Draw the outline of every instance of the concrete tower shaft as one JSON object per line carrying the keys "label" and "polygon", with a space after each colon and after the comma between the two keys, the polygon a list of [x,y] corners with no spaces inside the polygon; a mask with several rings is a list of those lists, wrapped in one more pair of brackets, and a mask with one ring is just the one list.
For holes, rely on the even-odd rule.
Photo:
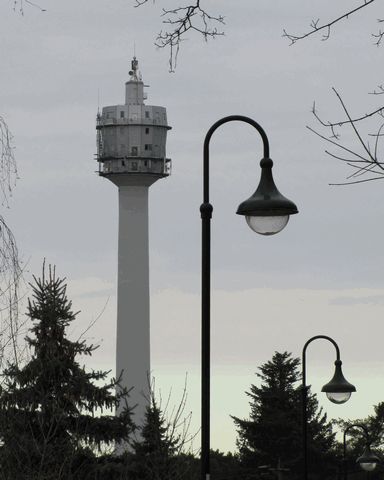
{"label": "concrete tower shaft", "polygon": [[[166,177],[170,174],[171,160],[166,158],[166,135],[170,128],[167,123],[166,108],[159,106],[147,106],[144,102],[146,97],[136,58],[133,58],[129,81],[125,83],[126,93],[125,105],[105,106],[97,116],[97,159],[99,163],[99,175],[109,180],[118,187],[119,209],[118,260],[117,336],[116,349],[116,376],[123,372],[122,386],[133,389],[130,394],[129,404],[136,405],[133,420],[138,426],[142,425],[149,392],[150,358],[149,257],[148,222],[148,196],[149,186],[159,179]],[[125,406],[120,404],[118,411]]]}

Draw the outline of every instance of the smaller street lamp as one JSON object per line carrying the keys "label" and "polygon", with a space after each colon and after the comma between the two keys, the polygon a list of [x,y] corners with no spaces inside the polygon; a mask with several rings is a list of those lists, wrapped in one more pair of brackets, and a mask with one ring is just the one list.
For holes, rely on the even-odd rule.
{"label": "smaller street lamp", "polygon": [[346,436],[349,430],[353,428],[360,428],[363,432],[365,437],[366,443],[364,451],[362,455],[356,459],[356,463],[359,464],[362,469],[367,472],[370,472],[374,470],[380,462],[379,457],[374,454],[371,450],[370,445],[370,439],[367,427],[363,425],[359,424],[351,424],[344,430],[343,439],[343,460],[344,480],[347,480],[348,476],[347,468],[346,455]]}
{"label": "smaller street lamp", "polygon": [[306,351],[309,344],[318,339],[323,339],[327,340],[333,344],[336,351],[335,372],[333,377],[328,383],[323,386],[321,391],[326,393],[328,399],[332,402],[338,404],[342,404],[349,400],[352,393],[356,391],[355,386],[348,382],[343,375],[341,367],[342,363],[340,359],[340,351],[338,345],[331,337],[323,335],[318,335],[309,339],[304,345],[302,355],[302,407],[303,449],[303,466],[304,480],[308,480],[308,443],[307,439],[308,431],[307,405],[308,401],[308,387],[306,383]]}

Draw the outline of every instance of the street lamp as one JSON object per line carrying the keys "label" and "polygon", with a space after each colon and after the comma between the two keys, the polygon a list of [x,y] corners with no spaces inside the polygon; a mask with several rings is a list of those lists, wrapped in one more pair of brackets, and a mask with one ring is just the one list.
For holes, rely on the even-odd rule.
{"label": "street lamp", "polygon": [[352,393],[356,391],[356,388],[345,379],[341,367],[342,363],[340,359],[340,351],[336,342],[330,337],[323,335],[318,335],[309,339],[304,345],[302,353],[302,425],[303,433],[302,437],[303,441],[303,466],[304,480],[308,480],[308,446],[307,442],[308,426],[307,412],[308,394],[308,387],[306,383],[306,351],[309,344],[318,339],[323,339],[327,340],[333,344],[336,350],[335,372],[333,377],[327,384],[323,386],[321,391],[326,393],[328,399],[332,402],[338,404],[342,404],[349,400]]}
{"label": "street lamp", "polygon": [[260,163],[261,169],[261,175],[259,184],[254,194],[239,205],[236,213],[245,216],[248,224],[254,231],[263,235],[270,235],[280,232],[286,225],[290,215],[298,213],[296,205],[281,194],[275,185],[272,174],[272,161],[269,157],[269,143],[266,134],[261,126],[253,120],[244,116],[235,115],[225,117],[213,124],[207,133],[204,141],[203,160],[203,202],[200,208],[202,223],[202,292],[201,296],[202,306],[202,333],[201,416],[201,480],[209,480],[210,476],[210,295],[210,270],[211,240],[210,227],[213,208],[209,200],[209,145],[212,135],[219,126],[232,121],[239,121],[247,123],[254,127],[262,138],[264,154]]}
{"label": "street lamp", "polygon": [[344,480],[347,480],[348,476],[347,470],[346,453],[346,436],[349,430],[353,428],[360,428],[363,432],[365,437],[366,443],[364,451],[362,455],[356,459],[356,463],[358,463],[363,470],[369,472],[373,471],[380,462],[380,459],[371,451],[370,446],[370,439],[367,427],[363,425],[359,424],[351,424],[344,430],[343,437],[343,462]]}

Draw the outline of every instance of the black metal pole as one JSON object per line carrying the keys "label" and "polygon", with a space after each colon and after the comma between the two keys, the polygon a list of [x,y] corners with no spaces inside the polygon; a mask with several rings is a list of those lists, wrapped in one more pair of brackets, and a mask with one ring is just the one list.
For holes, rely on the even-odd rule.
{"label": "black metal pole", "polygon": [[202,342],[201,346],[202,350],[201,375],[201,462],[201,476],[202,480],[209,480],[210,472],[210,460],[209,456],[210,448],[210,224],[213,207],[208,203],[203,203],[200,208],[202,221],[202,327],[201,338]]}
{"label": "black metal pole", "polygon": [[241,121],[252,125],[258,132],[262,138],[264,153],[264,158],[269,158],[269,143],[265,132],[261,126],[256,122],[248,117],[238,115],[234,115],[223,118],[215,123],[208,131],[204,140],[203,161],[203,202],[200,208],[202,223],[202,264],[201,301],[202,327],[201,331],[202,341],[201,346],[202,350],[201,369],[201,480],[210,480],[210,294],[210,263],[211,241],[210,226],[213,208],[209,201],[209,143],[212,135],[219,126],[230,121]]}
{"label": "black metal pole", "polygon": [[308,388],[305,384],[304,376],[303,374],[302,391],[302,431],[303,453],[303,480],[307,480],[308,476],[308,464],[307,441],[307,392]]}
{"label": "black metal pole", "polygon": [[343,480],[346,480],[347,478],[347,473],[346,454],[346,431],[344,431],[343,438]]}
{"label": "black metal pole", "polygon": [[[343,479],[346,480],[348,479],[348,473],[346,455],[346,436],[349,430],[353,428],[359,428],[363,431],[365,436],[366,442],[368,444],[370,443],[370,439],[369,435],[368,430],[364,425],[358,424],[351,424],[344,430],[343,437]],[[367,478],[369,478],[369,474],[367,472]]]}
{"label": "black metal pole", "polygon": [[306,383],[306,351],[309,344],[318,339],[324,339],[330,341],[334,346],[336,350],[336,354],[337,360],[340,360],[340,351],[338,346],[336,342],[330,337],[323,335],[318,335],[309,339],[305,344],[303,348],[302,355],[302,443],[303,465],[303,479],[308,480],[308,417],[307,419],[308,411],[307,407],[308,401],[308,387]]}

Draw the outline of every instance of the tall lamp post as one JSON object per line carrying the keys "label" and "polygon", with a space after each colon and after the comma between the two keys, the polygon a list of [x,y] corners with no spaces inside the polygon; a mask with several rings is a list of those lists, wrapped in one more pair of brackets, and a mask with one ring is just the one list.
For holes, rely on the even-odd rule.
{"label": "tall lamp post", "polygon": [[346,436],[349,431],[353,428],[360,428],[363,432],[365,437],[366,443],[364,451],[362,455],[358,457],[356,461],[364,471],[369,472],[373,471],[380,462],[380,459],[371,451],[370,444],[370,438],[367,427],[365,425],[357,424],[351,424],[344,430],[343,437],[343,480],[347,480],[348,476],[346,457]]}
{"label": "tall lamp post", "polygon": [[263,235],[271,235],[279,232],[287,225],[290,215],[298,213],[296,205],[281,194],[275,185],[272,174],[273,163],[269,156],[269,143],[266,133],[258,123],[250,118],[238,115],[225,117],[213,124],[207,133],[204,141],[203,160],[203,202],[200,208],[202,223],[202,292],[201,296],[202,306],[202,340],[201,383],[201,480],[210,480],[210,474],[210,298],[211,294],[210,277],[211,236],[210,227],[213,208],[209,200],[209,145],[212,135],[219,126],[232,121],[239,121],[247,123],[254,127],[262,138],[264,154],[260,163],[261,169],[261,175],[259,184],[254,194],[239,205],[236,213],[245,216],[248,224],[252,230]]}
{"label": "tall lamp post", "polygon": [[356,388],[345,379],[341,368],[342,362],[340,359],[340,351],[338,345],[331,337],[323,335],[318,335],[309,339],[304,345],[302,353],[302,428],[303,434],[302,436],[303,444],[302,448],[303,452],[303,468],[304,480],[308,480],[308,444],[307,440],[308,430],[308,387],[306,383],[306,352],[309,344],[318,339],[324,339],[330,342],[334,345],[336,351],[335,370],[334,376],[327,384],[323,386],[321,391],[326,393],[328,399],[333,403],[338,404],[342,404],[349,400],[352,393],[356,391]]}

